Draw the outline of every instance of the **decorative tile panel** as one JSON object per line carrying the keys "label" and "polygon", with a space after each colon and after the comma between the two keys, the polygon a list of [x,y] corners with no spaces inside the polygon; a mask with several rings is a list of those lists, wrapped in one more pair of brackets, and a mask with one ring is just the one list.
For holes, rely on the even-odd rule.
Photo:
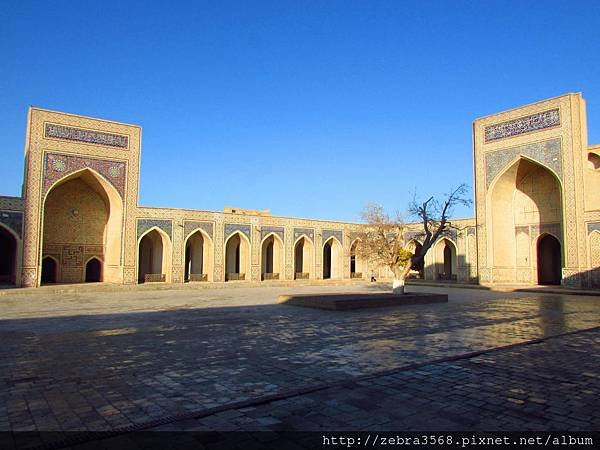
{"label": "decorative tile panel", "polygon": [[554,223],[550,224],[531,225],[531,231],[533,238],[545,233],[551,234],[558,239],[562,241],[562,236],[561,227],[560,223]]}
{"label": "decorative tile panel", "polygon": [[300,236],[305,235],[314,241],[314,229],[308,228],[294,228],[294,240],[298,239]]}
{"label": "decorative tile panel", "polygon": [[456,243],[457,242],[458,232],[455,228],[448,228],[442,232],[440,236],[441,237],[447,237],[451,239]]}
{"label": "decorative tile panel", "polygon": [[124,198],[125,185],[127,166],[125,162],[99,159],[88,157],[84,157],[62,154],[46,153],[44,159],[43,194],[47,193],[51,186],[57,181],[69,174],[87,168],[89,168],[99,173],[116,188],[122,198]]}
{"label": "decorative tile panel", "polygon": [[83,265],[84,245],[64,245],[62,249],[62,255],[61,260],[62,266],[67,267],[82,267]]}
{"label": "decorative tile panel", "polygon": [[558,126],[560,125],[560,117],[559,108],[554,109],[538,113],[501,123],[485,127],[485,143],[490,142],[531,132]]}
{"label": "decorative tile panel", "polygon": [[406,242],[408,242],[412,240],[416,240],[420,243],[422,243],[424,239],[424,232],[418,231],[409,231],[404,233],[404,238]]}
{"label": "decorative tile panel", "polygon": [[210,238],[213,239],[214,225],[212,222],[188,221],[184,221],[184,238],[187,238],[191,232],[199,228],[207,233]]}
{"label": "decorative tile panel", "polygon": [[103,255],[104,251],[104,246],[102,245],[85,245],[84,248],[84,253],[87,255]]}
{"label": "decorative tile panel", "polygon": [[563,177],[561,147],[560,139],[551,139],[553,140],[544,141],[490,152],[485,154],[486,182],[486,187],[488,188],[497,175],[511,162],[520,156],[525,156],[553,170],[562,181]]}
{"label": "decorative tile panel", "polygon": [[240,224],[224,224],[224,240],[226,241],[230,235],[237,231],[238,231],[246,235],[249,240],[251,240],[251,229],[250,225]]}
{"label": "decorative tile panel", "polygon": [[588,235],[592,233],[594,231],[600,231],[600,222],[589,222],[587,225],[587,229]]}
{"label": "decorative tile panel", "polygon": [[273,233],[277,235],[281,238],[282,241],[284,241],[284,229],[283,227],[263,226],[265,227],[261,227],[261,232],[260,236],[261,242],[268,234]]}
{"label": "decorative tile panel", "polygon": [[23,211],[23,199],[20,197],[0,196],[0,210],[19,211]]}
{"label": "decorative tile panel", "polygon": [[352,243],[360,236],[360,233],[353,231],[355,232],[352,232],[348,233],[348,238],[351,244]]}
{"label": "decorative tile panel", "polygon": [[340,243],[343,243],[343,232],[340,230],[323,230],[322,233],[322,241],[325,242],[331,237],[335,237]]}
{"label": "decorative tile panel", "polygon": [[137,224],[137,238],[139,239],[145,232],[154,227],[161,229],[163,231],[172,239],[172,221],[165,219],[138,219]]}
{"label": "decorative tile panel", "polygon": [[13,231],[22,239],[22,228],[23,214],[22,212],[6,211],[0,211],[0,223],[4,224]]}
{"label": "decorative tile panel", "polygon": [[529,235],[529,226],[515,226],[515,235],[519,234],[520,233],[524,233],[528,235]]}
{"label": "decorative tile panel", "polygon": [[55,124],[47,123],[45,125],[45,138],[54,138],[72,141],[101,145],[120,148],[127,149],[129,145],[129,136],[89,130]]}

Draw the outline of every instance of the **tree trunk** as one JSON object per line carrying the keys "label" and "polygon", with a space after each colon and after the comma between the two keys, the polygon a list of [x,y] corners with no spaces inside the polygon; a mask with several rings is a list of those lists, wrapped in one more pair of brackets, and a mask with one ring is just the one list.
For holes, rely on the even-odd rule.
{"label": "tree trunk", "polygon": [[410,270],[410,265],[405,267],[399,266],[392,267],[392,271],[394,275],[394,278],[392,287],[394,295],[403,295],[405,286],[405,280]]}
{"label": "tree trunk", "polygon": [[399,279],[395,278],[394,277],[392,289],[393,287],[393,294],[399,296],[404,294],[405,283],[405,279]]}

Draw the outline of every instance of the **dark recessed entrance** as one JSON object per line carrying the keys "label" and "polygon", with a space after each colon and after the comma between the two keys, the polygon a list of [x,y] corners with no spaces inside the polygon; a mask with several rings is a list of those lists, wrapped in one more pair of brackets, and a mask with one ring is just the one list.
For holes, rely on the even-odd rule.
{"label": "dark recessed entrance", "polygon": [[16,280],[16,256],[17,246],[16,239],[7,231],[2,227],[0,227],[0,284],[14,284]]}
{"label": "dark recessed entrance", "polygon": [[553,235],[545,235],[539,238],[537,246],[537,260],[538,284],[545,285],[559,285],[561,281],[561,248],[560,243]]}
{"label": "dark recessed entrance", "polygon": [[87,282],[101,282],[101,262],[96,258],[91,258],[86,265],[86,269],[85,280]]}
{"label": "dark recessed entrance", "polygon": [[332,276],[332,249],[331,242],[327,242],[324,246],[323,251],[323,279],[330,279]]}
{"label": "dark recessed entrance", "polygon": [[56,262],[53,258],[49,257],[45,257],[42,261],[42,266],[41,283],[44,284],[51,283],[55,283],[57,279],[57,266]]}

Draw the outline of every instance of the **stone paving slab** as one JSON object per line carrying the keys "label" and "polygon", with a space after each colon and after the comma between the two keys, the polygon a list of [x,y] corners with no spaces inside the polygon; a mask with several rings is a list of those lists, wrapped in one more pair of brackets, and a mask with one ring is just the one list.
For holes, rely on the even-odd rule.
{"label": "stone paving slab", "polygon": [[[460,432],[559,432],[596,431],[600,429],[600,406],[597,401],[600,395],[600,328],[545,339],[540,342],[518,344],[509,348],[489,350],[480,355],[459,357],[452,361],[442,361],[351,380],[312,392],[284,397],[271,401],[257,400],[252,404],[185,419],[146,429],[155,432],[197,432],[185,434],[167,434],[171,448],[261,448],[265,444],[270,448],[314,448],[322,438],[293,432],[316,431],[327,437],[328,432],[352,432],[365,439],[368,433],[402,432],[421,431],[429,433]],[[79,436],[81,444],[72,443],[69,447],[74,449],[145,448],[166,444],[165,434],[120,434],[99,440],[97,435]]]}
{"label": "stone paving slab", "polygon": [[171,423],[154,429],[169,431],[193,430],[216,431],[246,430],[267,431],[320,431],[324,430],[377,431],[465,431],[591,431],[600,429],[600,371],[600,328],[548,339],[539,343],[519,345],[453,361],[441,362],[375,376],[306,394],[223,412],[192,420]]}
{"label": "stone paving slab", "polygon": [[[600,322],[600,302],[594,297],[538,296],[452,289],[449,304],[408,306],[400,309],[388,308],[340,313],[287,307],[275,304],[277,296],[290,288],[241,289],[157,292],[86,293],[50,296],[3,298],[0,302],[0,430],[102,431],[131,426],[170,415],[194,412],[309,386],[341,381],[432,359],[511,344],[595,326]],[[306,286],[297,292],[319,292],[324,288]],[[328,288],[328,292],[347,292],[347,286]],[[357,291],[370,292],[378,287],[356,286]],[[436,288],[410,288],[434,292]]]}

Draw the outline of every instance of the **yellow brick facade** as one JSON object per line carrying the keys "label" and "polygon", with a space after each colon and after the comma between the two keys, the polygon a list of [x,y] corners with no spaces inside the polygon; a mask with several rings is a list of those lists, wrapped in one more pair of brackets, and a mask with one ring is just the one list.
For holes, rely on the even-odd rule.
{"label": "yellow brick facade", "polygon": [[[31,107],[28,117],[23,198],[0,197],[0,237],[13,254],[4,266],[11,267],[5,278],[20,286],[38,286],[42,281],[59,282],[99,281],[128,284],[157,281],[172,283],[312,279],[351,279],[390,276],[386,268],[373,268],[352,257],[352,247],[361,224],[272,216],[266,211],[239,210],[227,206],[223,212],[139,206],[138,197],[141,129],[136,126],[40,109]],[[600,286],[600,212],[600,146],[588,146],[584,99],[580,94],[569,94],[476,120],[473,126],[476,218],[453,220],[454,228],[428,252],[422,274],[427,279],[489,284],[508,283],[534,284],[560,270],[559,282],[576,287]]]}
{"label": "yellow brick facade", "polygon": [[[595,278],[598,267],[593,263],[597,250],[591,245],[600,229],[600,204],[596,188],[600,182],[600,173],[592,162],[595,147],[588,145],[585,102],[581,94],[567,94],[476,120],[473,126],[477,233],[479,281],[486,284],[519,283],[533,284],[553,282],[575,287],[598,287]],[[557,267],[553,267],[541,256],[553,246],[556,250]],[[557,276],[553,278],[550,273],[556,268]]]}

